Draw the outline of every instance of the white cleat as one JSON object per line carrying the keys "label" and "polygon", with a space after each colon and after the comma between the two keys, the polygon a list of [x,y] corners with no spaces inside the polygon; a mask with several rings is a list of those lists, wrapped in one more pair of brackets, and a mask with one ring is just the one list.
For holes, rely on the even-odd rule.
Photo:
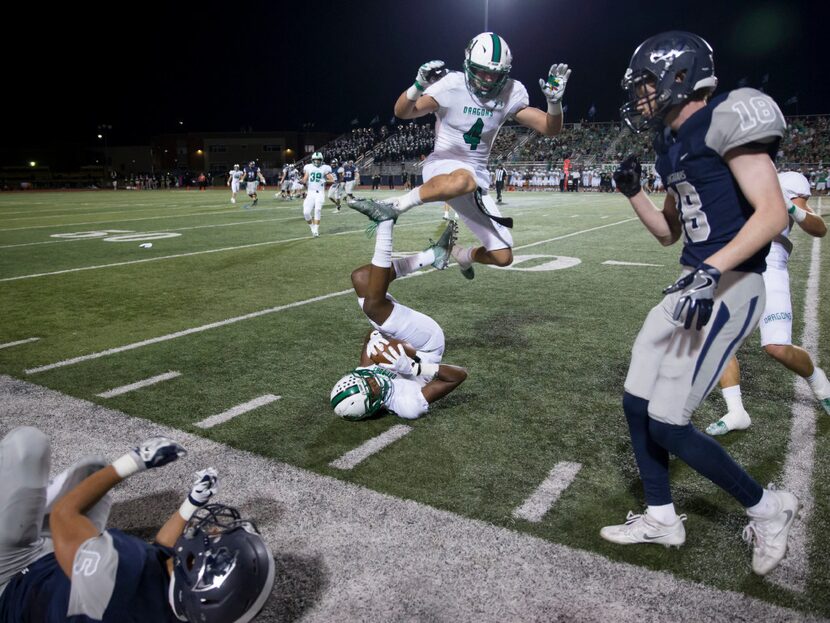
{"label": "white cleat", "polygon": [[231,203],[234,204],[236,203],[236,199],[235,198],[231,198]]}
{"label": "white cleat", "polygon": [[744,528],[742,536],[743,540],[753,544],[752,571],[758,575],[765,575],[774,569],[786,555],[788,532],[798,514],[801,505],[796,496],[789,492],[772,490],[770,485],[768,492],[774,495],[778,502],[779,508],[773,515],[765,517],[755,516],[749,513],[750,520],[748,525]]}
{"label": "white cleat", "polygon": [[675,523],[668,525],[664,524],[649,516],[646,511],[642,514],[635,514],[629,510],[625,524],[606,526],[601,529],[600,536],[607,541],[619,544],[653,543],[663,545],[667,548],[672,547],[680,547],[685,541],[685,529],[683,524],[687,518],[686,514],[679,515]]}
{"label": "white cleat", "polygon": [[730,411],[719,420],[709,425],[706,429],[706,433],[712,436],[716,436],[723,435],[734,430],[746,430],[751,424],[751,418],[745,410],[740,411]]}

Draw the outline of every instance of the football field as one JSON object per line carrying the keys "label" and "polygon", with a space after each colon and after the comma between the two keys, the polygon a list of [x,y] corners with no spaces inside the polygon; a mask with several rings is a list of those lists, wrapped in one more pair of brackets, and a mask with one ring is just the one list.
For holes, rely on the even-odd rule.
{"label": "football field", "polygon": [[[351,290],[349,272],[371,260],[374,242],[365,235],[366,218],[346,208],[338,215],[325,206],[319,238],[311,238],[298,201],[280,201],[265,191],[257,206],[230,205],[224,190],[0,194],[0,373],[240,451],[354,485],[353,491],[374,492],[528,536],[721,591],[730,591],[817,618],[830,617],[830,420],[788,371],[761,352],[757,331],[739,351],[744,401],[754,426],[718,439],[760,483],[795,486],[807,503],[791,554],[780,569],[764,580],[751,574],[749,548],[740,538],[747,516],[729,496],[676,460],[672,465],[675,505],[688,516],[686,545],[679,549],[616,546],[599,539],[599,528],[642,510],[643,498],[620,401],[631,345],[647,313],[678,275],[679,244],[665,249],[643,228],[623,196],[591,193],[507,193],[503,213],[514,218],[515,263],[506,270],[476,265],[476,279],[465,281],[455,265],[442,272],[429,269],[393,283],[389,291],[402,302],[433,317],[445,329],[445,362],[467,367],[469,379],[417,422],[386,415],[358,423],[338,419],[328,405],[334,381],[356,365],[368,325]],[[830,249],[796,230],[791,265],[795,344],[805,335],[820,366],[830,366]],[[422,251],[443,229],[441,206],[433,203],[405,213],[394,228],[395,253]],[[694,422],[701,429],[726,412],[718,390],[697,411]],[[472,234],[461,224],[459,242],[473,244]],[[12,424],[0,416],[0,436]],[[390,501],[388,514],[405,512]]]}

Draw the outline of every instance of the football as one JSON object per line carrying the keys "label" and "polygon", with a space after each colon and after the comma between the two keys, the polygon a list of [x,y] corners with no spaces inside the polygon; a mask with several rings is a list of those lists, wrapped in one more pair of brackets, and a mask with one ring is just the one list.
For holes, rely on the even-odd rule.
{"label": "football", "polygon": [[[386,364],[390,363],[384,356],[384,354],[387,350],[392,349],[397,350],[398,348],[403,342],[387,336],[382,336],[378,331],[373,331],[369,341],[367,344],[367,349],[372,347],[370,346],[374,344],[374,354],[369,353],[370,358],[374,364]],[[381,337],[389,343],[385,344],[377,341],[378,337]]]}

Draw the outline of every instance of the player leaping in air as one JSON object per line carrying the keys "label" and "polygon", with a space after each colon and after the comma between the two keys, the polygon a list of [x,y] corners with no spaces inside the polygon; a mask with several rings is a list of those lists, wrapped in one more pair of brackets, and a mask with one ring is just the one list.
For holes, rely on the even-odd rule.
{"label": "player leaping in air", "polygon": [[488,192],[490,177],[487,164],[493,143],[500,128],[509,118],[548,137],[557,135],[563,127],[562,97],[571,72],[565,64],[553,64],[546,79],[539,82],[547,102],[547,112],[530,106],[527,90],[522,83],[509,77],[513,57],[505,40],[495,33],[485,32],[472,39],[465,50],[464,72],[447,70],[443,61],[430,61],[419,68],[415,83],[400,95],[394,107],[395,116],[404,119],[412,119],[434,113],[436,118],[434,151],[427,158],[423,168],[424,184],[388,202],[359,199],[348,204],[376,222],[396,220],[399,215],[415,206],[434,201],[448,202],[483,245],[471,248],[455,247],[451,254],[459,264],[465,277],[473,279],[473,262],[506,266],[512,263],[512,219],[504,218]]}
{"label": "player leaping in air", "polygon": [[[449,252],[455,240],[457,225],[451,221],[438,241],[421,253],[392,261],[392,224],[390,220],[379,224],[372,262],[353,271],[352,280],[359,304],[373,328],[364,342],[359,366],[338,380],[331,392],[331,404],[336,414],[346,419],[359,420],[370,416],[384,408],[402,418],[415,419],[426,413],[429,405],[453,391],[467,378],[467,371],[460,367],[441,364],[445,346],[444,333],[435,320],[400,303],[388,294],[388,286],[395,278],[404,276],[431,264],[437,267],[449,261]],[[373,361],[386,361],[379,366]]]}

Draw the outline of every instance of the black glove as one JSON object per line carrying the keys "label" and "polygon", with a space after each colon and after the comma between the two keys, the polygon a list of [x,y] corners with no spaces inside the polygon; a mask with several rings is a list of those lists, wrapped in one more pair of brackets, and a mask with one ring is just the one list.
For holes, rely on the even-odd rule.
{"label": "black glove", "polygon": [[614,180],[618,189],[628,198],[632,198],[641,191],[641,182],[642,168],[637,156],[631,155],[619,164],[613,175]]}
{"label": "black glove", "polygon": [[673,314],[673,318],[676,322],[683,316],[685,310],[684,328],[689,329],[697,312],[697,319],[696,329],[699,330],[709,322],[713,309],[713,297],[721,275],[718,269],[705,263],[701,263],[694,272],[690,273],[662,291],[665,295],[683,290],[683,294],[677,302]]}

